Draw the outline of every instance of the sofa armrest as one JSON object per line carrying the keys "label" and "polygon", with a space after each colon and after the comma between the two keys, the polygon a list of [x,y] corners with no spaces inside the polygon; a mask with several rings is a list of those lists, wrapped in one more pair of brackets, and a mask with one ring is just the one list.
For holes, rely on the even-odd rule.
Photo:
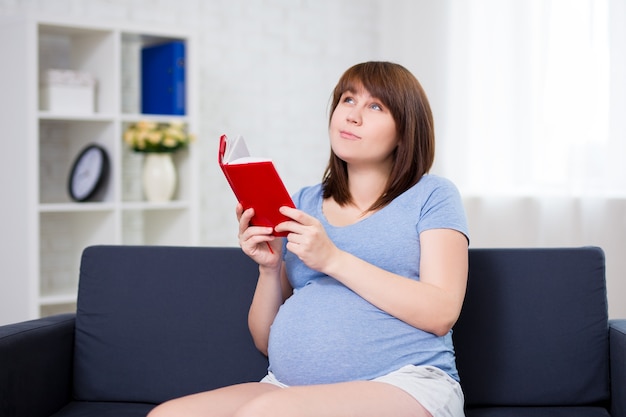
{"label": "sofa armrest", "polygon": [[62,314],[45,318],[7,325],[0,327],[0,394],[0,417],[26,416],[39,417],[51,415],[70,401],[72,392],[73,355],[75,314]]}
{"label": "sofa armrest", "polygon": [[611,389],[611,417],[626,417],[626,397],[624,394],[626,391],[626,319],[615,319],[609,321],[610,357]]}

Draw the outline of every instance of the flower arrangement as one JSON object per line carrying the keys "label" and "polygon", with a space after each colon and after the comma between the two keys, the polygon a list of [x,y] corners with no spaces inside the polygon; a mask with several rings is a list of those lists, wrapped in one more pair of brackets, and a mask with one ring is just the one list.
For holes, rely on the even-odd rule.
{"label": "flower arrangement", "polygon": [[180,122],[160,123],[143,120],[130,125],[124,133],[124,140],[135,152],[154,153],[171,153],[185,147],[195,139],[194,135],[188,133],[185,128],[184,124]]}

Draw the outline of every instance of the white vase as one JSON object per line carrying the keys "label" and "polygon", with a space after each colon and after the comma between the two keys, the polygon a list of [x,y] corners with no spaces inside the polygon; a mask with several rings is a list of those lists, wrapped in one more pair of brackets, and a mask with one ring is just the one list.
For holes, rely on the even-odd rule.
{"label": "white vase", "polygon": [[177,173],[173,162],[171,153],[146,153],[144,158],[142,179],[145,198],[151,202],[166,202],[171,200],[175,192],[177,180]]}

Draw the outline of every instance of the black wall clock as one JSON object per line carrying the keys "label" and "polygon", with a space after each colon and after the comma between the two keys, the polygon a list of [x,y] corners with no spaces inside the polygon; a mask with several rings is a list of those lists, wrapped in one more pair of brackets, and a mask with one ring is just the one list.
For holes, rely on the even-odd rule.
{"label": "black wall clock", "polygon": [[108,176],[109,164],[108,156],[106,150],[101,146],[94,144],[90,144],[81,151],[75,160],[71,169],[68,181],[68,190],[70,195],[73,200],[81,202],[90,200],[101,190]]}

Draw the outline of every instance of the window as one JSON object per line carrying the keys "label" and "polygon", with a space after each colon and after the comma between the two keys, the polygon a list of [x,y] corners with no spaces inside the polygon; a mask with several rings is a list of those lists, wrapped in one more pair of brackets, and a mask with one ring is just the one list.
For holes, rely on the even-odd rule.
{"label": "window", "polygon": [[623,22],[626,6],[602,0],[469,0],[450,2],[447,69],[449,84],[446,101],[446,124],[441,142],[444,174],[451,177],[467,195],[587,195],[626,196],[626,122],[626,82],[626,64],[621,56],[626,52],[626,36],[621,23],[611,24],[612,19]]}

